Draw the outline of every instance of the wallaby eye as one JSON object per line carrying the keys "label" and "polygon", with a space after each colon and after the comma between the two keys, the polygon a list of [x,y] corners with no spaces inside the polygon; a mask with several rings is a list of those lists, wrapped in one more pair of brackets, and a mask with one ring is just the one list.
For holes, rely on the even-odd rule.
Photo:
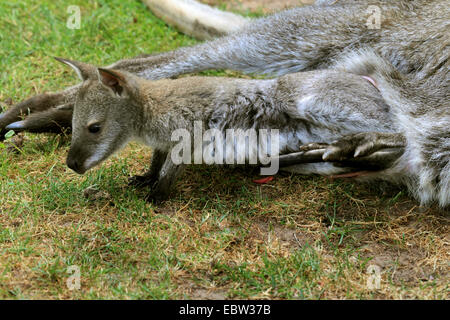
{"label": "wallaby eye", "polygon": [[101,129],[101,128],[100,124],[96,123],[89,125],[88,128],[89,132],[94,134],[98,133]]}

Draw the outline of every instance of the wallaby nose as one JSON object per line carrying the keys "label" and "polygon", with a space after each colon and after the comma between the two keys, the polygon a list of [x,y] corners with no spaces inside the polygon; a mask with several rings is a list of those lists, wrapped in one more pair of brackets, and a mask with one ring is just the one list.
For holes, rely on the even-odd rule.
{"label": "wallaby nose", "polygon": [[76,159],[71,158],[67,158],[67,160],[66,162],[68,167],[74,171],[78,173],[80,173],[80,167],[81,167],[79,163]]}

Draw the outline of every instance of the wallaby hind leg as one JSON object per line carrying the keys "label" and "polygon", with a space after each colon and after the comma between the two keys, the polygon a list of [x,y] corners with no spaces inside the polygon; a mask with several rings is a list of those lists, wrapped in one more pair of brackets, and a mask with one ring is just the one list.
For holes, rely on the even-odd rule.
{"label": "wallaby hind leg", "polygon": [[13,130],[17,132],[22,131],[26,131],[36,133],[53,133],[70,132],[72,124],[73,106],[71,103],[57,108],[53,108],[39,112],[31,114],[23,120],[21,121],[14,122],[6,126],[6,130]]}
{"label": "wallaby hind leg", "polygon": [[144,175],[140,175],[132,176],[129,180],[129,185],[139,187],[152,187],[158,180],[161,169],[165,162],[167,157],[167,152],[155,149],[152,155],[150,168]]}
{"label": "wallaby hind leg", "polygon": [[73,103],[78,86],[76,86],[57,93],[46,93],[37,95],[19,103],[10,108],[6,111],[0,114],[0,139],[4,138],[4,135],[7,131],[6,127],[11,124],[19,121],[24,117],[30,114],[36,114],[36,117],[26,118],[26,121],[21,123],[24,126],[20,129],[17,124],[15,130],[28,130],[33,128],[35,132],[60,132],[64,129],[71,127]]}

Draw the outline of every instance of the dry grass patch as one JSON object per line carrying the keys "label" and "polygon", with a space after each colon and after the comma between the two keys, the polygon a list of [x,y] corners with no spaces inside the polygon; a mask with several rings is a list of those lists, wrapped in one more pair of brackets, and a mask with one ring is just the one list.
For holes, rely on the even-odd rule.
{"label": "dry grass patch", "polygon": [[[258,186],[251,181],[257,177],[257,170],[200,166],[189,167],[178,183],[171,200],[157,207],[142,201],[145,190],[128,188],[127,177],[145,169],[150,153],[144,148],[134,145],[85,177],[73,175],[63,164],[68,142],[58,139],[31,136],[22,154],[7,155],[11,164],[2,180],[0,264],[3,268],[0,291],[3,297],[50,298],[96,298],[101,297],[138,298],[326,298],[446,298],[448,287],[448,214],[436,208],[421,208],[400,189],[387,186],[366,186],[347,181],[331,181],[325,178],[281,175],[268,185]],[[65,284],[67,266],[80,265],[82,272],[81,291],[69,291]],[[381,288],[371,291],[367,286],[369,264],[381,267]],[[107,195],[90,201],[83,196],[83,190],[93,184]],[[45,149],[56,144],[51,154],[31,151]]]}

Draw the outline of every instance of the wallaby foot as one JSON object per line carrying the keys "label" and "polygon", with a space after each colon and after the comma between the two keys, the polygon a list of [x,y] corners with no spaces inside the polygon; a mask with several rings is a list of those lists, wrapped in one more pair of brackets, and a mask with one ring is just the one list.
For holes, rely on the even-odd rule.
{"label": "wallaby foot", "polygon": [[26,131],[34,133],[59,133],[70,132],[71,128],[73,112],[73,104],[68,104],[62,106],[31,114],[23,120],[10,123],[4,128],[7,130],[13,130],[16,132]]}
{"label": "wallaby foot", "polygon": [[396,133],[366,132],[348,135],[330,144],[323,155],[323,160],[337,162],[348,160],[355,158],[359,158],[368,156],[380,150],[394,148],[402,148],[406,146],[406,141],[403,135]]}
{"label": "wallaby foot", "polygon": [[142,175],[138,175],[130,177],[128,181],[129,185],[137,187],[146,187],[150,186],[150,187],[154,186],[159,179],[161,169],[165,162],[167,158],[168,153],[157,149],[155,149],[152,155],[150,169],[146,173]]}
{"label": "wallaby foot", "polygon": [[149,175],[145,174],[143,175],[137,175],[133,176],[128,179],[128,185],[131,186],[139,188],[146,187],[152,187],[158,181],[158,177],[155,175]]}
{"label": "wallaby foot", "polygon": [[403,154],[406,143],[405,137],[401,134],[395,133],[366,132],[348,135],[336,141],[329,145],[321,143],[312,143],[301,147],[301,150],[306,154],[314,152],[321,153],[323,161],[329,162],[333,162],[335,166],[344,167],[358,168],[372,171],[385,169],[391,167],[396,160]]}
{"label": "wallaby foot", "polygon": [[150,189],[149,193],[145,196],[146,201],[156,204],[158,204],[169,198],[172,187],[176,179],[182,171],[183,166],[175,165],[172,161],[169,153],[167,152],[156,149],[153,152],[150,170],[143,175],[134,176],[129,179],[129,184],[138,187],[147,187]]}
{"label": "wallaby foot", "polygon": [[150,190],[146,196],[145,195],[145,200],[150,203],[159,204],[165,200],[169,199],[170,191],[170,187],[167,181],[162,180],[158,182],[158,176],[144,174],[146,175],[137,175],[129,178],[129,185],[139,188],[143,188],[145,187]]}
{"label": "wallaby foot", "polygon": [[75,86],[58,93],[46,93],[37,95],[21,102],[11,107],[0,115],[0,139],[4,138],[4,134],[9,130],[39,132],[62,132],[71,127],[73,107],[76,94],[79,86]]}
{"label": "wallaby foot", "polygon": [[170,194],[170,186],[165,183],[156,182],[150,192],[145,196],[145,200],[150,203],[157,204],[159,204],[163,202],[169,198]]}
{"label": "wallaby foot", "polygon": [[159,174],[159,178],[157,182],[153,185],[149,193],[146,197],[146,200],[155,204],[158,204],[168,199],[170,195],[171,191],[176,180],[183,170],[183,166],[173,164],[171,160],[169,155],[163,165]]}

